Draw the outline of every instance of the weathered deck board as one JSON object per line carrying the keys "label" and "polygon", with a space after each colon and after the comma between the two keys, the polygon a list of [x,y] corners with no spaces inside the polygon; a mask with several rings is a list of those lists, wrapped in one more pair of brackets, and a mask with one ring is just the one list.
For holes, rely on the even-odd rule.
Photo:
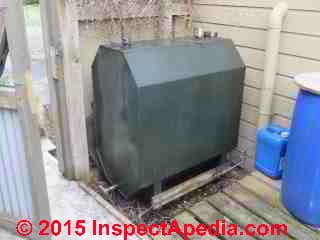
{"label": "weathered deck board", "polygon": [[[247,176],[240,181],[239,182],[243,187],[249,190],[254,194],[271,205],[273,207],[277,208],[281,211],[286,214],[292,219],[294,219],[292,215],[285,209],[281,202],[280,195],[280,193],[272,187],[264,182],[259,180],[255,177],[251,176]],[[315,230],[310,227],[306,226],[308,228],[312,231],[318,233],[316,234],[320,234],[320,231]],[[320,239],[319,236],[318,239]]]}
{"label": "weathered deck board", "polygon": [[[184,212],[175,217],[175,218],[178,222],[181,227],[184,224],[191,224],[196,227],[196,226],[200,224],[200,222],[199,222],[195,219],[193,215],[187,212]],[[219,240],[217,237],[208,235],[202,236],[194,235],[189,237],[190,240],[201,240],[199,239],[206,240]]]}
{"label": "weathered deck board", "polygon": [[[268,235],[263,237],[259,236],[252,237],[243,235],[231,237],[221,236],[214,237],[209,235],[204,237],[196,236],[188,238],[191,240],[197,240],[201,239],[210,240],[216,240],[220,239],[229,240],[282,240],[286,239],[307,240],[320,240],[320,231],[315,230],[301,223],[288,213],[288,212],[282,205],[280,200],[279,183],[265,177],[266,176],[256,173],[252,173],[239,181],[226,188],[221,192],[210,196],[204,199],[175,217],[179,224],[192,224],[197,225],[201,223],[208,225],[213,224],[218,220],[225,220],[226,226],[233,223],[239,226],[238,231],[244,232],[243,228],[249,224],[253,224],[257,226],[261,224],[286,224],[288,227],[288,232],[289,236],[274,236]],[[160,240],[173,240],[173,238],[157,238]]]}
{"label": "weathered deck board", "polygon": [[[223,193],[217,193],[208,199],[209,203],[213,205],[216,209],[218,209],[224,214],[231,218],[234,222],[238,224],[239,226],[244,227],[249,224],[259,225],[262,224],[267,224],[268,226],[268,222],[265,221],[261,218],[255,215],[250,211],[242,206],[238,203],[233,200]],[[262,240],[266,239],[268,240],[275,239],[273,240],[286,239],[291,239],[287,236],[269,236],[271,235],[263,237],[257,236],[257,238]]]}
{"label": "weathered deck board", "polygon": [[[207,202],[206,201],[202,201],[189,209],[189,211],[202,223],[206,223],[204,224],[209,225],[215,223],[215,221],[220,220],[224,220],[228,223],[232,223],[233,222],[214,208]],[[253,240],[255,239],[249,236],[235,236],[233,237],[223,237],[227,240]],[[243,230],[239,228],[239,232]]]}
{"label": "weathered deck board", "polygon": [[320,239],[320,235],[318,235],[314,232],[300,223],[296,220],[284,213],[277,208],[275,208],[260,199],[254,195],[248,190],[244,188],[238,184],[234,184],[224,190],[224,193],[228,195],[231,198],[252,211],[258,216],[264,219],[268,222],[274,224],[285,224],[288,226],[289,234],[292,237],[305,240],[313,240]]}
{"label": "weathered deck board", "polygon": [[266,183],[272,187],[279,191],[281,188],[281,180],[274,180],[265,176],[261,173],[257,171],[255,171],[251,173],[251,177],[252,176],[265,183]]}
{"label": "weathered deck board", "polygon": [[182,240],[182,236],[181,238],[178,234],[174,234],[167,236],[159,235],[153,238],[155,240]]}
{"label": "weathered deck board", "polygon": [[272,187],[264,182],[261,181],[256,178],[251,176],[248,176],[238,182],[244,187],[254,194],[264,201],[265,201],[271,205],[272,207],[277,208],[283,212],[291,217],[291,214],[286,210],[282,204],[280,196],[280,192],[277,191]]}
{"label": "weathered deck board", "polygon": [[274,189],[274,188],[252,176],[247,176],[238,182],[245,188],[249,190],[260,198],[264,200],[268,203],[274,207],[281,207],[280,195],[279,192]]}
{"label": "weathered deck board", "polygon": [[240,162],[233,164],[227,162],[216,168],[214,168],[198,175],[180,184],[173,187],[168,190],[155,195],[152,198],[152,205],[154,209],[158,209],[167,204],[181,197],[186,194],[191,192],[205,185],[222,176],[236,168],[242,164],[241,160]]}

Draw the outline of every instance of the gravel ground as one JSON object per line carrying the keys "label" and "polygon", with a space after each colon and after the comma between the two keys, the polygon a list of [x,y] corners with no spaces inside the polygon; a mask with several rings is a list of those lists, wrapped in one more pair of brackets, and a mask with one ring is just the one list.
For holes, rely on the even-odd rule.
{"label": "gravel ground", "polygon": [[[119,222],[116,218],[108,213],[106,209],[99,205],[94,198],[89,195],[80,188],[77,182],[66,180],[59,171],[57,161],[49,152],[51,143],[47,139],[41,143],[43,143],[43,152],[48,190],[52,219],[56,219],[62,221],[72,220],[72,221],[84,219],[86,220],[86,230],[87,234],[83,237],[68,236],[66,232],[63,232],[60,236],[52,239],[63,240],[77,240],[86,238],[92,240],[105,240],[107,236],[92,236],[92,221],[96,219],[98,223],[107,224],[114,224]],[[111,235],[108,239],[123,239],[123,236],[116,237]],[[130,240],[137,240],[137,237],[131,237]]]}
{"label": "gravel ground", "polygon": [[22,238],[20,238],[17,236],[16,236],[10,232],[7,231],[7,230],[0,228],[0,239],[7,240],[22,240]]}

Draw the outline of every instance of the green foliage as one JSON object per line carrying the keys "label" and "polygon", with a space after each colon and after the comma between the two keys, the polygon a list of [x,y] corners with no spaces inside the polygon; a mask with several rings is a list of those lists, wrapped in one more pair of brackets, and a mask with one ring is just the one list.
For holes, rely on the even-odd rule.
{"label": "green foliage", "polygon": [[41,24],[40,9],[39,5],[27,5],[25,6],[24,7],[25,19],[27,27],[27,31],[30,35],[31,32],[32,34],[39,33],[41,34]]}
{"label": "green foliage", "polygon": [[12,83],[9,78],[8,76],[2,76],[0,79],[0,87],[3,86],[11,86],[12,84]]}

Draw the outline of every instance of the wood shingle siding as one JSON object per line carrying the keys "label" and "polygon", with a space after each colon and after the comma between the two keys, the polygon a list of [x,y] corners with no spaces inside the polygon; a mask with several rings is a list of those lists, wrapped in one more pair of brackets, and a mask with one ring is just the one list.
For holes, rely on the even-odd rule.
{"label": "wood shingle siding", "polygon": [[[253,167],[254,165],[256,124],[259,108],[261,84],[263,80],[263,74],[265,55],[265,51],[269,16],[273,8],[281,0],[194,0],[194,26],[198,27],[218,33],[220,37],[229,38],[233,40],[247,67],[243,99],[241,120],[239,132],[239,137],[238,150],[242,151],[246,151],[251,161],[245,165]],[[280,44],[279,64],[273,101],[273,122],[285,126],[289,126],[290,124],[298,91],[298,87],[293,83],[293,77],[298,74],[305,72],[316,72],[320,71],[320,29],[317,24],[320,20],[320,1],[316,0],[286,0],[289,10],[284,22]]]}

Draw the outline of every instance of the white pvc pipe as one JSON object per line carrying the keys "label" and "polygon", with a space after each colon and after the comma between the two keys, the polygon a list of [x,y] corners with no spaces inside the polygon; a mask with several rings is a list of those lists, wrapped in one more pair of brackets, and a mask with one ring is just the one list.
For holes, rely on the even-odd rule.
{"label": "white pvc pipe", "polygon": [[272,102],[276,76],[277,74],[279,58],[280,36],[284,19],[288,10],[288,5],[284,2],[279,2],[274,8],[270,16],[269,21],[268,36],[265,56],[264,77],[262,85],[259,114],[258,123],[258,128],[264,127],[266,125],[270,122],[272,115]]}

